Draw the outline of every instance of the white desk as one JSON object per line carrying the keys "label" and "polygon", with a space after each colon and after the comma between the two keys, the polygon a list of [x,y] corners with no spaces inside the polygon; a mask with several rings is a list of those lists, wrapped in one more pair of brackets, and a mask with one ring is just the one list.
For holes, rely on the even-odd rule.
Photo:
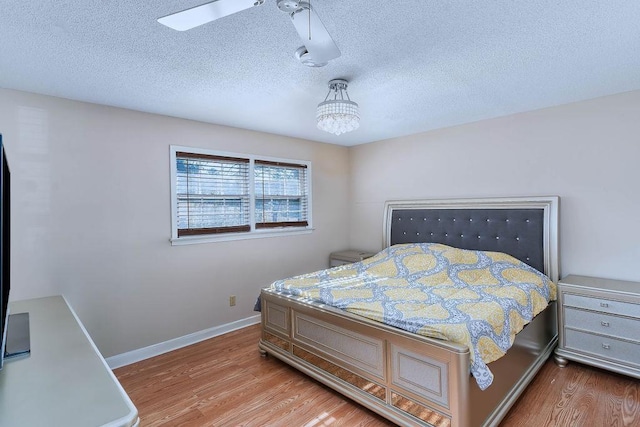
{"label": "white desk", "polygon": [[30,312],[31,355],[26,358],[6,361],[0,375],[0,427],[29,426],[63,426],[67,427],[118,426],[137,426],[139,422],[137,410],[100,354],[73,311],[61,296],[11,302],[11,313]]}

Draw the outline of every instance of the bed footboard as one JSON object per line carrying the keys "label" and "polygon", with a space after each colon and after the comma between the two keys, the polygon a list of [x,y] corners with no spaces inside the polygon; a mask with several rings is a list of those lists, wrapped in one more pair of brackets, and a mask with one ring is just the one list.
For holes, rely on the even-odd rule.
{"label": "bed footboard", "polygon": [[489,365],[495,376],[494,383],[485,391],[481,391],[469,373],[469,353],[467,347],[413,334],[330,307],[313,305],[301,299],[280,295],[275,291],[262,290],[262,336],[259,346],[261,350],[283,361],[397,424],[407,426],[463,427],[497,425],[549,356],[557,340],[555,325],[555,302],[535,319],[517,337],[514,345],[505,356]]}
{"label": "bed footboard", "polygon": [[293,366],[399,425],[418,426],[430,425],[440,427],[469,425],[468,401],[469,389],[469,355],[466,347],[417,336],[329,308],[318,309],[299,301],[263,291],[262,298],[262,320],[263,332],[260,344],[261,349]]}

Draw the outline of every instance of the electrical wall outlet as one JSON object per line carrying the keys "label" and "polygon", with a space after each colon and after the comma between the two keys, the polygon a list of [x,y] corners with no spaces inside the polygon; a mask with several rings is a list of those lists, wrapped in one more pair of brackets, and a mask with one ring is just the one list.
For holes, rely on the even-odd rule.
{"label": "electrical wall outlet", "polygon": [[236,297],[235,295],[231,295],[229,298],[229,306],[235,306],[236,304]]}

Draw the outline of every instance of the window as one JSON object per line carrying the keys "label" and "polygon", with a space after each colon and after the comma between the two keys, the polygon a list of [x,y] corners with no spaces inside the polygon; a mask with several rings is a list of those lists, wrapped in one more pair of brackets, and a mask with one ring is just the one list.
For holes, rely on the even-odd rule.
{"label": "window", "polygon": [[249,170],[249,159],[244,159],[183,152],[176,152],[176,160],[177,232],[178,236],[250,231],[249,212],[249,188],[248,184]]}
{"label": "window", "polygon": [[305,232],[310,232],[310,162],[256,157],[171,146],[172,197],[172,243],[182,243],[260,237]]}
{"label": "window", "polygon": [[307,193],[306,189],[307,177],[307,169],[306,165],[289,164],[256,160],[254,166],[255,198],[255,208],[256,228],[269,228],[287,226],[307,226]]}

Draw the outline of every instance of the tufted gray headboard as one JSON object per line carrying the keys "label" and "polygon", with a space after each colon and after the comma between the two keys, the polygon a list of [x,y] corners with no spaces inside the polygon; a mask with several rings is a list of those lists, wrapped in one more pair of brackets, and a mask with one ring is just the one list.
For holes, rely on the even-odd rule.
{"label": "tufted gray headboard", "polygon": [[440,243],[464,249],[496,251],[507,253],[515,257],[548,275],[554,281],[558,281],[558,234],[557,230],[559,198],[555,196],[549,197],[482,199],[394,201],[385,203],[384,246],[402,243],[420,243],[425,242]]}

